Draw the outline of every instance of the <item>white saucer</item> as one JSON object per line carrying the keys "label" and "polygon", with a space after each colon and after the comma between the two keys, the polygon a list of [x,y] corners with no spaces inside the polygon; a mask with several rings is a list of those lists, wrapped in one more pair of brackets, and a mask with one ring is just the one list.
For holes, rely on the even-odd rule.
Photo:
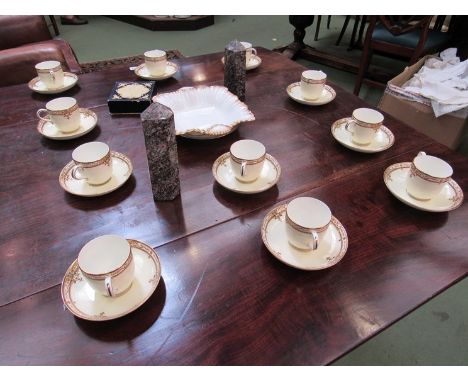
{"label": "white saucer", "polygon": [[140,241],[127,239],[130,244],[135,264],[135,278],[130,288],[122,295],[112,298],[96,293],[82,276],[76,259],[68,269],[62,281],[61,290],[62,299],[65,306],[72,314],[85,320],[98,321],[104,321],[118,318],[128,314],[136,309],[146,302],[156,289],[161,277],[161,267],[159,258],[156,252],[149,246]]}
{"label": "white saucer", "polygon": [[314,100],[307,100],[303,98],[300,86],[300,82],[290,84],[287,88],[287,92],[288,96],[297,102],[307,105],[317,106],[326,104],[334,100],[336,96],[336,93],[332,87],[328,85],[325,85],[321,95],[318,99]]}
{"label": "white saucer", "polygon": [[445,184],[440,194],[430,200],[424,201],[415,199],[406,192],[406,183],[412,162],[403,162],[389,166],[384,173],[384,182],[391,193],[402,202],[417,209],[430,212],[444,212],[453,210],[457,208],[462,204],[464,197],[463,192],[458,184],[452,179]]}
{"label": "white saucer", "polygon": [[84,108],[80,108],[80,127],[76,130],[72,132],[63,132],[58,129],[52,122],[48,122],[40,120],[37,126],[39,133],[46,137],[50,139],[57,140],[68,140],[77,138],[82,136],[93,130],[97,123],[97,116],[94,112],[89,109]]}
{"label": "white saucer", "polygon": [[69,193],[80,196],[89,197],[101,196],[111,192],[122,186],[129,178],[133,170],[132,164],[129,158],[123,154],[111,150],[111,154],[113,162],[113,174],[109,181],[101,185],[91,186],[84,180],[77,180],[72,177],[71,172],[75,165],[73,161],[69,162],[62,170],[59,177],[59,181],[62,188]]}
{"label": "white saucer", "polygon": [[140,65],[135,68],[135,74],[141,78],[148,80],[152,80],[159,81],[164,80],[171,77],[177,73],[178,69],[179,69],[177,64],[171,62],[167,62],[165,73],[157,76],[150,74],[147,67],[144,63]]}
{"label": "white saucer", "polygon": [[344,146],[352,150],[365,153],[374,153],[383,151],[391,147],[394,143],[395,138],[392,132],[387,127],[383,126],[377,132],[373,141],[367,145],[358,145],[352,141],[352,134],[345,127],[347,122],[351,121],[353,118],[343,118],[333,123],[331,130],[333,137]]}
{"label": "white saucer", "polygon": [[[252,54],[252,55],[249,61],[246,66],[246,70],[252,70],[260,66],[262,62],[261,58],[259,56],[255,55]],[[221,59],[223,66],[225,61],[224,56]]]}
{"label": "white saucer", "polygon": [[273,156],[266,154],[264,165],[260,175],[255,181],[248,183],[238,181],[233,172],[229,162],[230,153],[228,152],[217,158],[212,167],[213,176],[220,185],[234,192],[244,194],[251,194],[263,192],[274,186],[278,181],[281,174],[281,168],[278,162]]}
{"label": "white saucer", "polygon": [[62,87],[54,89],[48,89],[45,84],[41,81],[39,77],[36,77],[28,83],[28,87],[32,90],[38,93],[45,94],[55,94],[63,92],[70,89],[76,84],[78,80],[78,76],[74,73],[64,72],[64,83]]}
{"label": "white saucer", "polygon": [[325,242],[320,244],[318,250],[300,250],[289,244],[286,232],[285,212],[288,204],[283,204],[270,211],[264,219],[261,230],[263,242],[269,251],[280,261],[292,267],[304,270],[318,270],[328,268],[338,263],[345,256],[348,246],[348,238],[346,230],[340,222],[333,216],[325,238]]}

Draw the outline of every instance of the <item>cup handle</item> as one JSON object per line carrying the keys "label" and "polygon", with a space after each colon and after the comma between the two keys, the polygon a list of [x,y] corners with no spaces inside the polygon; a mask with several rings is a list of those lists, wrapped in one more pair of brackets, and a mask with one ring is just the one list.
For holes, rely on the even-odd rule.
{"label": "cup handle", "polygon": [[319,243],[319,239],[318,235],[316,231],[312,231],[311,233],[313,246],[312,247],[313,250],[316,250],[318,247]]}
{"label": "cup handle", "polygon": [[50,122],[51,120],[49,115],[44,116],[46,117],[41,116],[41,113],[44,112],[48,113],[49,112],[45,109],[41,109],[37,110],[36,114],[39,119],[46,122]]}
{"label": "cup handle", "polygon": [[354,134],[354,127],[351,131],[350,128],[350,123],[353,121],[348,121],[345,126],[345,129],[352,134]]}
{"label": "cup handle", "polygon": [[52,80],[55,84],[56,78],[54,72],[51,70],[49,72],[50,76],[51,74]]}
{"label": "cup handle", "polygon": [[248,162],[244,161],[241,164],[241,176],[244,177],[246,173],[246,169],[247,163]]}
{"label": "cup handle", "polygon": [[105,280],[105,286],[109,297],[113,297],[113,290],[112,285],[111,276],[107,276]]}
{"label": "cup handle", "polygon": [[83,177],[81,173],[80,175],[80,170],[81,172],[82,168],[78,166],[76,166],[72,169],[71,174],[72,178],[76,180],[85,180],[88,178]]}
{"label": "cup handle", "polygon": [[257,52],[255,48],[252,47],[251,49],[254,55],[257,56]]}

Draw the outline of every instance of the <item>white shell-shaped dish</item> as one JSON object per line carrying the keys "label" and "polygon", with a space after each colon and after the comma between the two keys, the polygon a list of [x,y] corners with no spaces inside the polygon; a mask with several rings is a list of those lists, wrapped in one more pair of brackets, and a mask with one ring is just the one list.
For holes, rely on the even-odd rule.
{"label": "white shell-shaped dish", "polygon": [[158,102],[172,109],[174,113],[176,134],[186,137],[196,139],[210,139],[222,137],[234,131],[239,123],[256,120],[253,114],[248,108],[247,105],[240,101],[238,97],[229,92],[225,87],[217,86],[180,88],[178,91],[168,93],[160,94],[153,97],[153,102]]}

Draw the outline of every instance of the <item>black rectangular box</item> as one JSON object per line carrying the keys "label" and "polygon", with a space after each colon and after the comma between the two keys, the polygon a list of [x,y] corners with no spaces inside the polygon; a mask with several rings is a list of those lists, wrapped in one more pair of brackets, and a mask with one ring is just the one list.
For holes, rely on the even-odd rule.
{"label": "black rectangular box", "polygon": [[150,105],[152,101],[153,94],[155,90],[155,81],[117,81],[114,86],[108,100],[108,105],[110,113],[121,114],[138,114],[145,110]]}

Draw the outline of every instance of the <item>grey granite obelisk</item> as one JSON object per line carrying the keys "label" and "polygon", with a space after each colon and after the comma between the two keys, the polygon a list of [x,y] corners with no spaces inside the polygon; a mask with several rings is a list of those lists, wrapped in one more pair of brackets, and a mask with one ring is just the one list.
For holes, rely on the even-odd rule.
{"label": "grey granite obelisk", "polygon": [[180,192],[179,170],[175,129],[174,115],[171,109],[159,103],[153,103],[144,111],[141,114],[148,163],[153,195],[154,201],[172,200],[176,198]]}
{"label": "grey granite obelisk", "polygon": [[246,51],[244,46],[236,40],[230,42],[225,48],[224,61],[225,59],[224,72],[224,84],[230,92],[237,96],[241,101],[245,100],[246,65]]}

